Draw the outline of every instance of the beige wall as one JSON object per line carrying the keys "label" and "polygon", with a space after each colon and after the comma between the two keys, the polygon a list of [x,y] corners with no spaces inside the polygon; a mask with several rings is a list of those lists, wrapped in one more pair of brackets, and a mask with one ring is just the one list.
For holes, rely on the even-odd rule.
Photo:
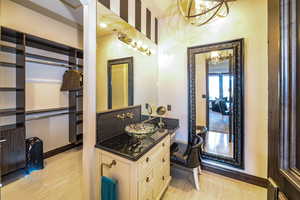
{"label": "beige wall", "polygon": [[[82,49],[83,45],[83,35],[82,31],[50,18],[39,13],[24,7],[9,0],[1,0],[0,13],[1,25],[10,28],[37,36],[74,47]],[[64,107],[68,106],[68,93],[60,91],[62,80],[62,76],[67,69],[30,63],[26,62],[26,110],[31,110]],[[27,128],[26,133],[26,138],[36,136],[40,138],[44,141],[44,152],[69,144],[69,132],[68,115],[57,116],[41,120],[28,121],[26,124]],[[14,86],[15,69],[1,68],[0,73],[0,86]],[[11,108],[15,107],[15,95],[0,94],[0,107]],[[43,55],[46,55],[62,59],[68,59],[68,57],[49,52],[26,47],[26,51]],[[15,123],[15,117],[0,118],[0,125]],[[1,53],[0,58],[1,60],[9,58]],[[30,116],[34,118],[40,115]]]}
{"label": "beige wall", "polygon": [[177,135],[177,139],[186,141],[188,133],[188,109],[187,66],[187,47],[218,42],[241,38],[245,38],[245,138],[245,172],[254,175],[267,178],[267,133],[268,87],[267,83],[268,79],[267,66],[268,66],[267,55],[267,0],[235,1],[230,7],[231,11],[229,16],[204,26],[198,27],[188,26],[179,14],[176,6],[169,8],[167,12],[171,16],[160,21],[159,63],[159,90],[158,94],[159,100],[159,104],[172,104],[173,110],[169,115],[175,117],[180,118],[181,128]]}
{"label": "beige wall", "polygon": [[[134,105],[136,105],[148,103],[156,105],[158,100],[157,99],[158,66],[157,59],[157,54],[149,56],[144,55],[137,51],[131,49],[118,40],[115,35],[107,35],[98,37],[97,42],[97,112],[107,110],[107,93],[108,95],[107,86],[107,60],[129,57],[133,56],[134,62],[133,70],[134,72]],[[151,46],[148,42],[147,45],[156,50],[155,44]]]}

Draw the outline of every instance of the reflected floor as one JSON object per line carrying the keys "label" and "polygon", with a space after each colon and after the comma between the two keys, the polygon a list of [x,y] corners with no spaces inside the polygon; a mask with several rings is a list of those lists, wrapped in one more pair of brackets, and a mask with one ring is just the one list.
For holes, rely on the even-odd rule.
{"label": "reflected floor", "polygon": [[211,131],[208,131],[206,137],[205,142],[204,151],[212,154],[221,155],[227,157],[233,157],[233,143],[230,143],[229,140],[229,134],[220,133]]}
{"label": "reflected floor", "polygon": [[220,132],[229,134],[229,116],[223,115],[221,113],[215,112],[210,109],[209,116],[209,130],[212,130],[216,132]]}

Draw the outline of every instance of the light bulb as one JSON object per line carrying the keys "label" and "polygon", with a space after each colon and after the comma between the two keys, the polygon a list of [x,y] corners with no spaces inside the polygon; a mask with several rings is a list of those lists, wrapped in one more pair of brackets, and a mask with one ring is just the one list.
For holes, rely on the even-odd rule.
{"label": "light bulb", "polygon": [[108,25],[104,23],[100,23],[100,27],[102,28],[106,28],[107,26]]}

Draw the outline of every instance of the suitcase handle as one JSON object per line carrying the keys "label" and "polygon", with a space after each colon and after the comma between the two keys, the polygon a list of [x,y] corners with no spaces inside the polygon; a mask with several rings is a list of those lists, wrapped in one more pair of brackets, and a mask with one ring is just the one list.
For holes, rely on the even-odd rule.
{"label": "suitcase handle", "polygon": [[1,139],[3,140],[0,140],[0,144],[4,143],[8,140],[5,139]]}

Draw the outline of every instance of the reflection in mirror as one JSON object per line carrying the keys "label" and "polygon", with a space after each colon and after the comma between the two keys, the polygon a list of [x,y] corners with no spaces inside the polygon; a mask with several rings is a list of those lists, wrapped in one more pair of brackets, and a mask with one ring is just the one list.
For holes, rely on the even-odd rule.
{"label": "reflection in mirror", "polygon": [[[97,2],[97,18],[98,22],[97,31],[97,89],[97,112],[102,112],[108,109],[116,109],[126,107],[133,105],[144,105],[148,103],[153,105],[157,105],[157,69],[157,46],[153,41],[146,37],[143,33],[138,31],[131,25],[117,15],[112,11],[101,4]],[[144,106],[143,106],[142,114],[148,114]]]}
{"label": "reflection in mirror", "polygon": [[202,96],[202,99],[198,99],[196,107],[197,109],[197,113],[196,117],[198,127],[206,126],[208,130],[205,137],[204,151],[208,153],[233,158],[233,145],[232,141],[234,137],[231,130],[232,124],[232,116],[230,111],[232,104],[232,97],[233,93],[232,89],[233,79],[231,74],[232,70],[231,67],[233,51],[231,48],[230,50],[216,51],[209,52],[196,55],[196,96]]}
{"label": "reflection in mirror", "polygon": [[[232,86],[233,82],[231,72],[231,62],[233,51],[231,50],[226,50],[222,51],[217,51],[208,53],[207,52],[203,58],[206,66],[205,71],[206,88],[202,89],[202,91],[196,91],[201,92],[208,98],[203,99],[204,101],[206,114],[202,118],[207,118],[206,123],[206,127],[208,128],[208,132],[206,138],[205,146],[204,151],[210,153],[220,155],[233,158],[233,150],[231,124],[232,120],[230,110],[232,103]],[[201,62],[202,55],[199,54],[196,59],[199,59],[199,65]],[[197,115],[197,119],[202,117],[199,115]],[[197,75],[196,77],[201,77],[201,74]],[[195,66],[200,67],[202,66]]]}
{"label": "reflection in mirror", "polygon": [[[195,86],[194,94],[191,102],[192,106],[190,112],[194,119],[190,117],[191,131],[201,135],[204,139],[203,154],[204,158],[210,159],[219,162],[224,163],[241,168],[243,167],[242,157],[243,151],[242,143],[243,123],[243,118],[242,69],[242,39],[232,42],[217,44],[212,46],[208,45],[201,47],[193,47],[189,49],[189,62],[192,63],[190,71],[195,73],[191,76],[196,79],[190,79],[191,85]],[[203,131],[205,126],[208,131]],[[190,87],[190,96],[192,91]]]}
{"label": "reflection in mirror", "polygon": [[128,64],[120,64],[118,65],[113,65],[111,71],[111,94],[112,92],[111,101],[111,108],[114,109],[123,107],[128,106]]}
{"label": "reflection in mirror", "polygon": [[126,58],[108,61],[108,108],[111,109],[116,109],[125,107],[133,105],[133,59],[131,56],[130,58]]}

